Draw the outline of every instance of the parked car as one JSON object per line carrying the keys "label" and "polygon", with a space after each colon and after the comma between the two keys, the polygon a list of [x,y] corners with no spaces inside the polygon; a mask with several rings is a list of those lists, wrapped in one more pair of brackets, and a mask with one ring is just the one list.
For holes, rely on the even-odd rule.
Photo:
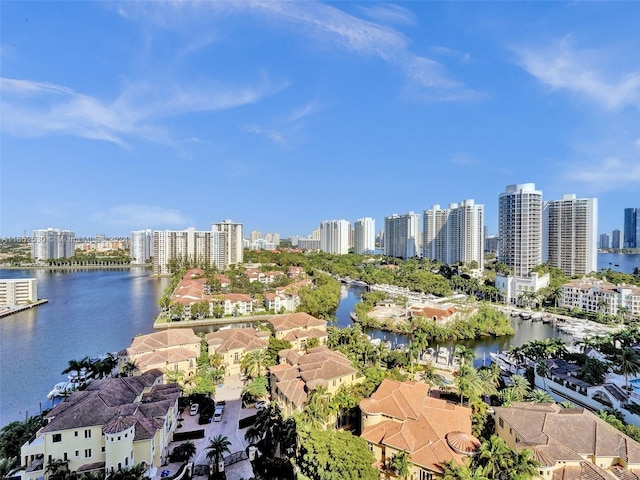
{"label": "parked car", "polygon": [[255,403],[255,408],[258,409],[265,409],[268,404],[268,402],[264,400],[262,400]]}
{"label": "parked car", "polygon": [[213,419],[214,422],[218,422],[222,420],[222,416],[224,411],[224,406],[222,405],[217,405],[214,412]]}
{"label": "parked car", "polygon": [[191,416],[193,416],[197,414],[199,410],[199,404],[195,403],[193,403],[190,408],[190,410],[189,412]]}

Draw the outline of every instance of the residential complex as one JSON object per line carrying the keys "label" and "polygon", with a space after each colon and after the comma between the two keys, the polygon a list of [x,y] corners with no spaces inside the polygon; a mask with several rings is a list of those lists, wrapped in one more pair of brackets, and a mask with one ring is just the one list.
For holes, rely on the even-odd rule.
{"label": "residential complex", "polygon": [[370,254],[375,252],[375,219],[368,217],[357,219],[354,225],[354,253],[359,254]]}
{"label": "residential complex", "polygon": [[[222,366],[224,366],[226,375],[239,374],[241,371],[242,361],[246,354],[253,351],[260,350],[266,350],[268,344],[269,332],[248,328],[227,328],[206,334],[209,355],[220,355]],[[256,374],[261,374],[264,372],[256,372]]]}
{"label": "residential complex", "polygon": [[45,415],[46,425],[37,432],[36,436],[21,448],[22,464],[27,467],[22,472],[21,480],[35,480],[44,478],[47,474],[47,463],[53,459],[65,461],[70,472],[86,473],[91,472],[110,472],[143,464],[150,468],[148,475],[154,476],[157,469],[168,461],[168,446],[177,425],[179,388],[177,384],[161,385],[162,374],[150,372],[139,376],[115,378],[92,381],[84,391],[77,391]]}
{"label": "residential complex", "polygon": [[442,477],[443,472],[442,465],[451,461],[462,466],[465,457],[475,454],[480,449],[480,441],[471,434],[471,409],[450,403],[444,400],[434,398],[429,395],[429,385],[410,381],[401,382],[385,378],[371,397],[363,399],[360,403],[361,417],[361,437],[368,442],[375,458],[376,465],[381,471],[381,478],[398,478],[391,471],[391,463],[395,455],[405,452],[409,455],[409,478],[428,480]]}
{"label": "residential complex", "polygon": [[75,256],[75,232],[67,230],[62,230],[55,228],[49,228],[45,229],[40,229],[32,231],[31,246],[31,255],[34,260],[45,260],[63,258],[69,258]]}
{"label": "residential complex", "polygon": [[38,300],[37,287],[37,279],[33,278],[24,278],[22,279],[0,279],[0,307],[12,307],[31,304]]}
{"label": "residential complex", "polygon": [[548,285],[549,275],[540,276],[530,271],[542,263],[542,192],[535,189],[535,184],[531,183],[507,185],[505,192],[499,194],[499,239],[498,260],[508,266],[512,271],[512,275],[496,275],[496,286],[501,292],[506,303],[516,303],[519,296],[525,292],[534,292]]}
{"label": "residential complex", "polygon": [[347,254],[349,251],[349,241],[351,225],[347,220],[332,220],[330,221],[323,221],[320,225],[320,250],[327,253],[334,254]]}
{"label": "residential complex", "polygon": [[153,230],[148,229],[131,232],[130,252],[131,264],[147,264],[153,255],[153,237],[154,239]]}
{"label": "residential complex", "polygon": [[484,260],[483,228],[484,220],[484,205],[476,205],[474,200],[465,200],[460,203],[450,204],[448,209],[441,209],[439,205],[434,205],[431,210],[424,211],[423,230],[423,257],[441,261],[448,264],[477,262],[478,268],[483,268]]}
{"label": "residential complex", "polygon": [[363,381],[364,377],[359,375],[357,370],[346,356],[340,352],[331,350],[324,346],[309,349],[305,354],[294,349],[279,351],[280,364],[269,368],[269,373],[271,392],[274,399],[278,404],[285,415],[290,415],[294,412],[302,410],[312,391],[319,386],[324,386],[329,394],[335,394],[339,387],[343,385],[350,385]]}
{"label": "residential complex", "polygon": [[519,451],[526,448],[532,451],[534,459],[539,463],[538,472],[543,479],[589,479],[596,480],[637,478],[640,473],[640,444],[624,434],[585,408],[565,408],[557,404],[515,403],[509,407],[494,407],[496,434],[505,441],[510,448]]}
{"label": "residential complex", "polygon": [[419,255],[419,227],[420,219],[419,215],[411,211],[404,215],[400,215],[394,214],[384,219],[384,249],[385,255],[404,259],[411,258]]}
{"label": "residential complex", "polygon": [[582,311],[614,316],[624,313],[626,315],[640,317],[640,287],[622,284],[618,285],[610,282],[605,279],[600,279],[583,277],[568,282],[562,285],[562,295],[559,305],[570,309],[577,308]]}
{"label": "residential complex", "polygon": [[165,373],[169,370],[181,370],[187,378],[195,374],[197,366],[196,362],[201,350],[201,339],[192,329],[186,328],[169,329],[144,335],[140,335],[133,338],[130,346],[118,352],[118,369],[120,373],[130,369],[130,373],[139,375],[151,371],[159,371]]}
{"label": "residential complex", "polygon": [[243,253],[242,225],[226,220],[224,222],[212,224],[212,231],[198,231],[193,227],[180,231],[155,231],[153,235],[153,265],[152,274],[157,275],[166,275],[171,273],[169,268],[172,261],[185,261],[191,264],[214,266],[220,270],[222,270],[232,264],[242,263]]}
{"label": "residential complex", "polygon": [[299,351],[304,351],[309,340],[313,338],[318,340],[322,344],[326,343],[327,337],[327,321],[313,317],[313,316],[303,312],[296,313],[269,318],[267,321],[273,331],[275,338],[285,340],[291,343],[293,348]]}
{"label": "residential complex", "polygon": [[624,233],[623,248],[640,248],[640,208],[624,208]]}
{"label": "residential complex", "polygon": [[604,233],[605,234],[600,234],[599,239],[599,248],[606,249],[610,248],[611,242],[611,235]]}
{"label": "residential complex", "polygon": [[561,200],[548,201],[544,203],[543,212],[543,251],[542,262],[548,262],[550,266],[560,269],[568,276],[583,275],[597,271],[597,198],[578,198],[573,194],[565,194]]}

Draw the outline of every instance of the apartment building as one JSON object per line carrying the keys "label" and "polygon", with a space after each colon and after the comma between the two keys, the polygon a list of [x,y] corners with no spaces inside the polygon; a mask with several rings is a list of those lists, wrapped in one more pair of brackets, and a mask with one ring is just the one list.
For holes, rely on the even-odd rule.
{"label": "apartment building", "polygon": [[597,270],[597,198],[576,198],[576,194],[564,194],[561,200],[544,201],[543,212],[543,251],[542,262],[548,262],[550,266],[560,269],[568,276],[585,275]]}
{"label": "apartment building", "polygon": [[420,231],[419,227],[420,219],[419,215],[411,211],[404,215],[394,214],[384,218],[384,251],[387,256],[405,259],[415,257],[420,254],[419,243],[419,235]]}
{"label": "apartment building", "polygon": [[21,305],[27,305],[36,302],[38,299],[37,288],[37,279],[33,278],[24,278],[22,279],[0,279],[0,307],[13,307]]}
{"label": "apartment building", "polygon": [[153,236],[153,263],[152,274],[157,275],[167,275],[171,273],[169,268],[172,261],[188,262],[192,265],[216,266],[220,271],[232,264],[242,263],[243,255],[242,224],[233,223],[229,219],[223,222],[212,224],[212,231],[198,231],[193,227],[180,231],[154,231]]}
{"label": "apartment building", "polygon": [[608,281],[595,278],[583,277],[568,282],[562,285],[562,294],[559,306],[569,308],[577,308],[585,312],[600,313],[604,315],[616,316],[621,313],[620,309],[624,308],[623,312],[627,315],[640,318],[640,287],[622,284],[618,285]]}
{"label": "apartment building", "polygon": [[482,269],[484,264],[484,246],[483,241],[484,205],[476,205],[472,198],[459,203],[451,203],[447,209],[441,209],[439,205],[433,205],[432,209],[424,211],[423,220],[423,257],[441,261],[448,264],[477,262],[478,268]]}
{"label": "apartment building", "polygon": [[354,224],[354,252],[357,254],[369,254],[375,252],[375,220],[370,217],[365,217],[357,220]]}
{"label": "apartment building", "polygon": [[45,260],[63,258],[69,258],[75,256],[75,232],[68,230],[61,230],[57,228],[48,228],[44,229],[33,230],[31,241],[31,255],[34,260]]}
{"label": "apartment building", "polygon": [[333,220],[329,221],[323,221],[320,225],[320,250],[327,253],[334,254],[346,254],[349,252],[350,224],[347,220]]}
{"label": "apartment building", "polygon": [[149,469],[147,475],[153,477],[158,469],[168,461],[168,447],[177,424],[180,389],[177,384],[161,385],[162,375],[158,372],[151,372],[138,376],[92,381],[85,390],[76,392],[45,415],[46,425],[37,432],[36,437],[21,447],[22,464],[26,467],[21,473],[21,480],[35,480],[48,478],[47,465],[50,460],[66,460],[70,472],[84,473],[95,472],[106,473],[132,467],[137,464],[145,464]]}
{"label": "apartment building", "polygon": [[244,356],[248,353],[257,350],[266,350],[268,344],[269,332],[257,330],[253,328],[229,328],[206,334],[209,355],[220,355],[227,375],[237,374],[241,372],[241,366]]}
{"label": "apartment building", "polygon": [[134,264],[146,264],[153,255],[153,231],[149,229],[143,230],[131,231],[130,253],[131,263]]}

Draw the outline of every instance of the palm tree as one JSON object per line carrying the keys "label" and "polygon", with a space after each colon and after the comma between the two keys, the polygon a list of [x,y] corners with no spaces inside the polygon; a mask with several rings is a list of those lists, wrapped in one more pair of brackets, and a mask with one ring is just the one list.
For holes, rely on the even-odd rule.
{"label": "palm tree", "polygon": [[267,349],[257,349],[249,352],[242,357],[241,365],[244,371],[248,376],[253,378],[262,375],[263,368],[269,365],[270,359]]}
{"label": "palm tree", "polygon": [[268,382],[267,377],[263,376],[258,376],[252,381],[248,383],[243,387],[242,391],[242,395],[246,400],[247,396],[250,400],[255,400],[266,397],[268,390]]}
{"label": "palm tree", "polygon": [[147,471],[147,467],[140,464],[136,464],[131,467],[127,467],[123,468],[113,471],[106,476],[106,480],[142,480],[145,476],[145,472]]}
{"label": "palm tree", "polygon": [[428,393],[430,393],[431,388],[435,386],[436,387],[442,387],[443,381],[441,375],[436,373],[435,367],[430,363],[426,365],[424,370],[421,375],[421,380],[428,384],[429,388]]}
{"label": "palm tree", "polygon": [[536,403],[553,403],[555,402],[549,393],[543,390],[539,389],[535,389],[526,396],[526,400]]}
{"label": "palm tree", "polygon": [[394,455],[390,463],[391,469],[399,476],[405,479],[409,473],[409,467],[410,461],[409,454],[404,450],[397,454]]}
{"label": "palm tree", "polygon": [[4,480],[9,478],[14,471],[20,467],[17,457],[13,457],[9,458],[0,458],[0,479]]}
{"label": "palm tree", "polygon": [[306,419],[314,429],[325,429],[333,409],[327,387],[321,386],[317,386],[311,393],[306,403],[304,411]]}
{"label": "palm tree", "polygon": [[520,402],[528,394],[530,390],[530,386],[528,380],[524,377],[520,375],[511,375],[511,381],[510,388],[512,388],[518,397]]}
{"label": "palm tree", "polygon": [[61,373],[63,374],[67,374],[75,372],[79,384],[84,383],[82,373],[88,369],[91,363],[89,358],[87,357],[80,360],[72,360],[74,359],[68,361],[68,367],[64,369]]}
{"label": "palm tree", "polygon": [[504,440],[493,434],[490,439],[482,442],[477,459],[478,464],[482,466],[483,472],[488,478],[498,479],[501,478],[510,478],[508,475],[511,467],[510,456],[511,451]]}
{"label": "palm tree", "polygon": [[554,305],[557,310],[558,307],[558,303],[559,301],[562,297],[562,288],[561,286],[557,286],[550,289],[548,298],[552,299],[554,301]]}
{"label": "palm tree", "polygon": [[515,480],[528,480],[534,478],[538,478],[538,472],[539,462],[533,458],[533,452],[526,448],[518,453],[514,452],[515,454],[512,459],[512,466],[509,478]]}
{"label": "palm tree", "polygon": [[487,397],[490,397],[497,394],[498,392],[497,388],[499,380],[495,375],[494,371],[488,368],[478,370],[478,376],[481,384],[482,394]]}
{"label": "palm tree", "polygon": [[208,450],[206,457],[208,460],[212,460],[214,465],[214,469],[217,474],[219,471],[219,463],[222,459],[225,453],[231,453],[230,449],[231,443],[227,437],[222,435],[218,435],[208,441],[209,443],[205,450]]}
{"label": "palm tree", "polygon": [[629,381],[628,379],[629,375],[637,375],[640,371],[640,357],[631,347],[625,347],[619,354],[615,356],[615,368],[617,372],[625,376],[625,387],[627,392],[629,392]]}
{"label": "palm tree", "polygon": [[548,378],[550,373],[550,368],[546,360],[541,360],[536,363],[535,371],[538,376],[542,378],[543,382],[543,387],[546,391],[546,378]]}
{"label": "palm tree", "polygon": [[465,396],[471,400],[472,399],[480,398],[483,392],[483,386],[482,381],[478,375],[478,372],[472,366],[462,365],[454,381],[456,383],[460,397],[460,402],[463,406],[463,399]]}
{"label": "palm tree", "polygon": [[184,461],[188,462],[197,452],[197,449],[194,443],[190,440],[187,441],[181,445],[181,452],[183,456]]}
{"label": "palm tree", "polygon": [[471,348],[469,348],[463,345],[455,345],[454,349],[454,353],[455,357],[459,359],[461,365],[465,365],[467,362],[471,363],[476,357],[475,351]]}

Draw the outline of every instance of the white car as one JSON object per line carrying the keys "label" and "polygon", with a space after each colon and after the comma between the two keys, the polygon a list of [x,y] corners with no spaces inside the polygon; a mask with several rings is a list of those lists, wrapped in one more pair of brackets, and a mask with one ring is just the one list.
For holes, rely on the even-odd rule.
{"label": "white car", "polygon": [[268,403],[268,402],[263,400],[255,403],[255,408],[258,409],[263,409],[267,407]]}
{"label": "white car", "polygon": [[224,407],[221,405],[217,405],[215,408],[214,412],[213,419],[214,422],[218,422],[222,420],[222,416],[224,411]]}
{"label": "white car", "polygon": [[197,414],[199,410],[199,404],[195,403],[191,405],[190,410],[190,415],[193,416]]}

